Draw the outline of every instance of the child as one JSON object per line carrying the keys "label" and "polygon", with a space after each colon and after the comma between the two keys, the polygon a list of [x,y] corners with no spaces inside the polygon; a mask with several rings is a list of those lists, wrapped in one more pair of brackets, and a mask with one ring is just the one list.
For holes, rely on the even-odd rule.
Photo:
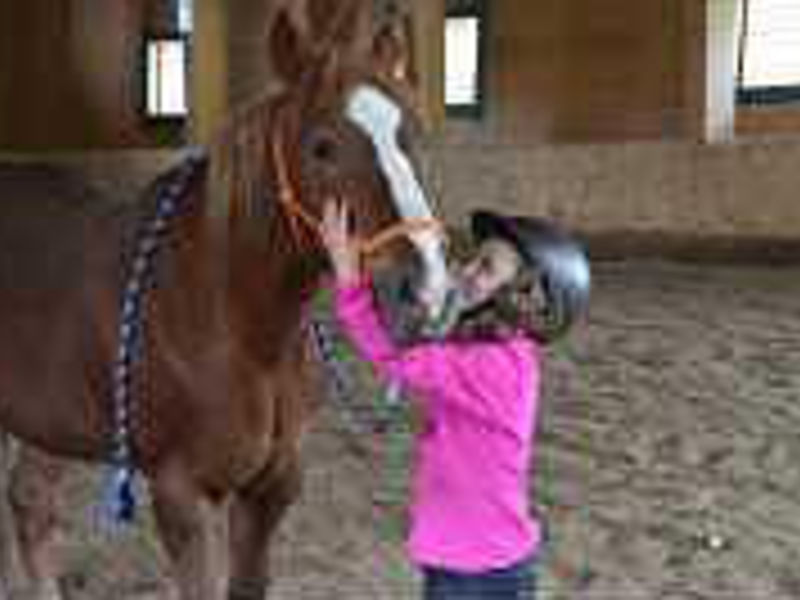
{"label": "child", "polygon": [[[460,301],[460,315],[447,337],[400,348],[390,338],[376,310],[368,277],[361,272],[359,257],[349,236],[348,215],[345,205],[331,201],[326,206],[322,233],[336,277],[336,311],[341,324],[362,358],[372,363],[379,375],[410,390],[421,404],[425,424],[416,441],[408,549],[412,559],[423,571],[425,600],[518,600],[534,598],[535,579],[534,564],[541,540],[541,524],[527,512],[527,476],[537,416],[542,345],[565,332],[586,306],[589,288],[589,268],[582,250],[564,234],[542,220],[505,217],[485,211],[472,216],[473,233],[480,243],[475,256],[455,276],[454,289]],[[540,303],[536,301],[535,291],[541,291]]]}

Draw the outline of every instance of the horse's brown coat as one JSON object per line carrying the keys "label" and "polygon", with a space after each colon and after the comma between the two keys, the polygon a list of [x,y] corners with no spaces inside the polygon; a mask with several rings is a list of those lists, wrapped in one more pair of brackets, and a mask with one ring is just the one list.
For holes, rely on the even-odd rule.
{"label": "horse's brown coat", "polygon": [[[301,313],[303,303],[317,284],[326,264],[313,231],[294,230],[277,199],[285,191],[276,184],[276,149],[285,157],[293,194],[310,214],[319,215],[323,200],[338,192],[354,203],[358,232],[372,234],[395,221],[395,212],[369,140],[342,115],[345,94],[361,83],[379,84],[397,97],[408,97],[402,41],[392,29],[365,40],[370,13],[359,0],[308,0],[276,13],[270,37],[275,68],[286,84],[282,95],[257,103],[233,119],[210,154],[210,164],[199,167],[188,184],[180,211],[156,257],[154,283],[146,304],[145,350],[133,373],[133,445],[138,465],[149,478],[157,521],[183,600],[262,599],[268,583],[267,558],[270,534],[299,489],[298,442],[312,407]],[[0,316],[0,424],[17,437],[54,455],[99,459],[108,458],[111,439],[110,380],[125,259],[130,257],[137,215],[153,211],[153,193],[132,209],[115,209],[90,200],[91,194],[73,175],[47,166],[0,167]],[[51,597],[54,573],[49,560],[51,498],[47,493],[60,476],[47,456],[27,446],[12,485],[24,562],[38,582],[38,597]]]}

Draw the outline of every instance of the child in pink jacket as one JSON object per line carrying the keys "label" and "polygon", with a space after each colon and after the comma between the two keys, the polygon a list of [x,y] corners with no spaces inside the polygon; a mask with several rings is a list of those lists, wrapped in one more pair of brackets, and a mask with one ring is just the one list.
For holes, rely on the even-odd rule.
{"label": "child in pink jacket", "polygon": [[541,525],[528,510],[528,481],[538,410],[542,345],[565,333],[587,304],[589,288],[589,268],[582,250],[566,234],[542,220],[478,212],[472,218],[473,232],[480,244],[475,255],[457,274],[453,285],[462,311],[450,333],[443,339],[400,348],[392,341],[375,307],[369,276],[363,273],[348,231],[348,216],[343,204],[331,202],[326,208],[322,233],[336,276],[336,309],[339,321],[361,357],[371,363],[382,378],[401,385],[421,403],[425,424],[416,441],[408,549],[412,561],[423,570],[425,600],[518,600],[534,598],[535,561],[542,539]]}

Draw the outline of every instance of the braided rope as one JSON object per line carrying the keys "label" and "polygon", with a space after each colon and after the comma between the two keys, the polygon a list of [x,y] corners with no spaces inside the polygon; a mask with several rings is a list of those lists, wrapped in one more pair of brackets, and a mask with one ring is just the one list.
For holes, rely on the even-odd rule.
{"label": "braided rope", "polygon": [[134,521],[136,505],[135,481],[136,465],[132,436],[134,422],[133,417],[132,378],[136,360],[141,358],[146,314],[144,307],[144,302],[153,271],[154,260],[170,222],[178,212],[190,179],[205,158],[203,153],[188,155],[185,161],[170,172],[156,190],[156,213],[145,222],[141,236],[136,244],[131,266],[122,292],[116,356],[111,369],[112,393],[112,451],[111,455],[112,471],[105,502],[109,515],[113,521],[128,523]]}
{"label": "braided rope", "polygon": [[312,300],[315,315],[306,323],[315,353],[327,376],[328,396],[336,410],[336,425],[343,433],[342,439],[354,453],[367,464],[377,484],[372,493],[372,506],[382,511],[376,526],[379,537],[393,542],[403,535],[402,516],[405,512],[408,481],[407,472],[412,441],[412,420],[409,404],[403,401],[402,391],[398,385],[385,385],[370,395],[348,367],[355,359],[353,348],[336,332],[336,325],[330,314],[331,302],[329,290],[323,289]]}
{"label": "braided rope", "polygon": [[[331,319],[317,314],[308,318],[307,325],[316,357],[324,369],[328,386],[327,395],[341,411],[345,418],[343,422],[349,434],[355,434],[374,433],[385,431],[391,420],[391,415],[386,410],[397,402],[387,402],[384,393],[372,402],[358,403],[351,401],[360,395],[361,391],[345,365],[352,359],[347,345],[338,341]],[[318,293],[313,303],[317,305],[315,312],[329,310],[330,300],[326,291]]]}

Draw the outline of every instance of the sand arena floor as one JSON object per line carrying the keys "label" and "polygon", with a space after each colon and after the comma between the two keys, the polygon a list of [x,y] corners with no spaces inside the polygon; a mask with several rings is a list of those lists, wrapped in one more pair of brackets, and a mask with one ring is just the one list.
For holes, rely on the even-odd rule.
{"label": "sand arena floor", "polygon": [[[595,294],[588,326],[548,355],[538,456],[530,496],[548,520],[551,537],[540,564],[540,599],[650,600],[787,600],[800,598],[800,322],[800,268],[693,266],[629,262],[597,265]],[[376,467],[376,460],[357,455],[334,409],[326,407],[306,440],[307,481],[304,495],[281,527],[274,558],[276,581],[273,599],[386,599],[415,597],[416,576],[403,559],[401,495],[406,464]],[[162,560],[147,517],[136,530],[114,538],[98,528],[92,512],[96,494],[96,472],[81,469],[69,490],[68,534],[62,547],[66,563],[65,590],[71,599],[164,598]],[[389,504],[374,502],[377,495],[388,499]]]}

